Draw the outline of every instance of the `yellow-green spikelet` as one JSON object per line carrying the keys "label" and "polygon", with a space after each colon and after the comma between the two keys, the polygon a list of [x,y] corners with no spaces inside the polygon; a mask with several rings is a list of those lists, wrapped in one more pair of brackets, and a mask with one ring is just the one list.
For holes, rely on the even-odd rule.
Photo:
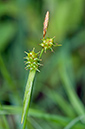
{"label": "yellow-green spikelet", "polygon": [[45,38],[47,39],[43,38],[42,40],[43,42],[39,45],[42,46],[45,51],[45,53],[47,49],[51,49],[51,52],[52,50],[53,52],[52,47],[54,44],[54,37],[52,38]]}
{"label": "yellow-green spikelet", "polygon": [[38,57],[38,53],[35,53],[34,50],[33,48],[33,50],[29,52],[29,53],[25,51],[25,53],[28,55],[25,57],[26,61],[25,60],[26,68],[25,66],[26,70],[29,69],[31,70],[29,71],[36,70],[39,72],[41,71],[38,70],[38,66],[40,66],[40,62],[39,64],[40,59]]}

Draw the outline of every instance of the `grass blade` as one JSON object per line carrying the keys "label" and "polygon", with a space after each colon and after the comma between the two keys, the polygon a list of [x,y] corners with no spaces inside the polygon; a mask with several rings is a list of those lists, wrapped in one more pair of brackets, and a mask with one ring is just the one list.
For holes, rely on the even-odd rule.
{"label": "grass blade", "polygon": [[[65,55],[63,53],[60,57],[59,67],[59,71],[61,79],[64,85],[63,85],[66,91],[70,101],[73,107],[78,115],[84,115],[85,111],[83,103],[81,101],[77,95],[74,89],[71,81],[69,77],[69,73],[68,75],[66,68],[67,64],[66,58],[67,60],[67,56]],[[68,55],[70,53],[66,54]]]}
{"label": "grass blade", "polygon": [[[64,126],[68,125],[68,123],[69,123],[73,120],[71,118],[58,115],[49,114],[41,111],[39,110],[33,109],[29,109],[29,116],[30,116],[41,119],[47,120],[51,122],[55,122],[55,123],[60,125],[62,127],[66,127]],[[5,106],[4,104],[3,109],[2,111],[0,108],[0,115],[7,115],[14,114],[12,115],[21,114],[22,108],[23,107],[15,106]],[[84,129],[85,128],[85,124],[83,124],[79,122],[73,127],[76,129]]]}
{"label": "grass blade", "polygon": [[[70,117],[74,118],[76,115],[74,110],[70,104],[69,105],[68,100],[67,102],[63,96],[60,96],[62,95],[58,93],[51,89],[51,91],[49,88],[45,88],[43,91],[44,94],[50,98],[48,99],[50,99],[56,104],[58,105],[56,106],[60,106],[59,107],[63,113]],[[65,106],[62,106],[63,105]]]}

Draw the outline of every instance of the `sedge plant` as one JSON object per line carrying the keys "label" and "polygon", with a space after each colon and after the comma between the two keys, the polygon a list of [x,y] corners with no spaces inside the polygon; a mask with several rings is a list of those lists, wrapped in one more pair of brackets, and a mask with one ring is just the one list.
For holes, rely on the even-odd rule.
{"label": "sedge plant", "polygon": [[21,123],[23,123],[23,129],[25,128],[26,124],[26,120],[29,108],[30,103],[31,95],[32,90],[33,82],[35,75],[36,71],[40,72],[39,67],[43,65],[40,63],[42,59],[41,59],[43,52],[47,53],[46,52],[49,48],[52,52],[53,50],[53,48],[51,47],[61,46],[60,44],[54,43],[54,38],[56,37],[51,38],[47,37],[47,39],[45,36],[47,31],[49,19],[49,11],[47,11],[43,25],[43,34],[42,43],[40,43],[40,46],[43,48],[38,52],[36,54],[35,49],[34,47],[33,50],[28,52],[25,51],[26,57],[24,57],[25,61],[25,65],[26,65],[25,69],[28,70],[29,68],[29,73],[26,86],[24,96],[23,108],[21,120]]}

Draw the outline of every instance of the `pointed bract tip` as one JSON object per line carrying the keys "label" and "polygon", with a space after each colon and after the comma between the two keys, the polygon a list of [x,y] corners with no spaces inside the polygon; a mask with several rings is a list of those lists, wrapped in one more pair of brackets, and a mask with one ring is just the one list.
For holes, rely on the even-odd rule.
{"label": "pointed bract tip", "polygon": [[24,53],[28,55],[28,52],[24,51]]}
{"label": "pointed bract tip", "polygon": [[33,48],[33,53],[35,49],[36,48]]}

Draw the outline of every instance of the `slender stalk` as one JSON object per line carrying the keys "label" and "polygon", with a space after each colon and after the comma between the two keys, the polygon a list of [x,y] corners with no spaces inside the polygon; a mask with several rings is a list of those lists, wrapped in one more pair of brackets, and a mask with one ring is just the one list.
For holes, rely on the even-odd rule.
{"label": "slender stalk", "polygon": [[[23,109],[22,114],[21,123],[23,123],[23,129],[25,129],[26,124],[27,114],[29,109],[31,96],[32,91],[32,87],[33,81],[35,76],[36,70],[30,70],[27,82],[25,91],[24,98]],[[43,53],[44,49],[42,49],[39,57],[40,59]],[[34,50],[33,49],[32,54],[34,54]],[[24,120],[24,124],[23,122]],[[31,54],[31,53],[30,52],[30,54]],[[29,56],[29,58],[30,58],[30,57]]]}
{"label": "slender stalk", "polygon": [[32,90],[32,86],[35,75],[36,71],[34,70],[32,71],[30,71],[29,74],[26,86],[24,97],[23,109],[22,114],[21,122],[22,124],[24,120],[23,129],[25,129],[26,121],[27,116],[30,104],[31,94]]}

